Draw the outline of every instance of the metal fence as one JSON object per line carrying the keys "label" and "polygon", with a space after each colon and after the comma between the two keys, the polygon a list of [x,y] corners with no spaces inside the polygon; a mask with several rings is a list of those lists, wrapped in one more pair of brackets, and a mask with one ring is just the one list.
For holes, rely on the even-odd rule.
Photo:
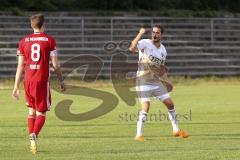
{"label": "metal fence", "polygon": [[[59,56],[64,60],[80,54],[88,54],[97,56],[104,60],[103,75],[109,77],[110,70],[109,66],[110,60],[110,56],[104,48],[104,45],[111,43],[122,44],[127,41],[131,41],[137,33],[140,27],[145,26],[149,31],[154,23],[159,23],[163,25],[165,29],[165,33],[163,43],[167,46],[168,54],[168,59],[167,63],[170,69],[170,74],[175,75],[194,75],[198,76],[211,75],[240,75],[239,67],[240,63],[240,18],[180,18],[158,17],[70,17],[55,17],[51,16],[47,18],[47,32],[57,39],[59,51],[65,53]],[[28,18],[15,16],[0,16],[0,53],[0,73],[1,77],[13,77],[16,69],[16,61],[15,57],[18,40],[31,31]],[[137,60],[137,56],[131,56],[132,60]],[[150,31],[146,36],[150,36]]]}

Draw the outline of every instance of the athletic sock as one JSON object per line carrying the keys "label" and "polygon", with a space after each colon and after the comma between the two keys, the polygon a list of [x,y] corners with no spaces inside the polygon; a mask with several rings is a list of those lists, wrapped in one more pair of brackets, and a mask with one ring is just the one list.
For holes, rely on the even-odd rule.
{"label": "athletic sock", "polygon": [[146,121],[147,117],[147,112],[143,111],[139,112],[139,113],[137,125],[137,135],[135,136],[142,136],[143,134],[143,130],[144,122]]}
{"label": "athletic sock", "polygon": [[34,131],[32,132],[36,134],[37,137],[42,128],[45,122],[45,115],[38,115],[36,118],[34,126]]}
{"label": "athletic sock", "polygon": [[33,133],[34,127],[34,125],[36,117],[35,115],[28,115],[28,127],[29,135]]}
{"label": "athletic sock", "polygon": [[173,110],[168,110],[169,119],[170,119],[172,125],[173,131],[174,132],[178,132],[179,130],[178,123],[177,114],[175,110],[176,109],[171,109]]}

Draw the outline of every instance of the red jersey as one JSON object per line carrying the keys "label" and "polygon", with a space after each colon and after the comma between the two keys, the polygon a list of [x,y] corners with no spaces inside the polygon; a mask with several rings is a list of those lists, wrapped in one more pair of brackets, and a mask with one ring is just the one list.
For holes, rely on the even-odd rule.
{"label": "red jersey", "polygon": [[49,81],[49,77],[50,73],[49,70],[49,66],[50,56],[56,55],[56,43],[54,38],[41,32],[37,32],[32,34],[31,34],[22,39],[19,43],[19,48],[17,54],[25,57],[26,62],[25,67],[25,75],[24,80],[27,81],[37,81],[35,82],[44,81]]}

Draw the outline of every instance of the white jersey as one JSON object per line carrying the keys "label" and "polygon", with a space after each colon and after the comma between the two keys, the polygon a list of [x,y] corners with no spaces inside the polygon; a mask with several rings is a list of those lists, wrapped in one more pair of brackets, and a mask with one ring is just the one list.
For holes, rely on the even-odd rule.
{"label": "white jersey", "polygon": [[160,43],[160,47],[158,48],[154,45],[150,39],[143,39],[138,42],[138,46],[137,46],[139,53],[139,60],[138,65],[137,78],[142,81],[142,83],[148,82],[153,83],[155,83],[159,81],[159,76],[160,68],[165,62],[167,54],[167,52],[163,44]]}

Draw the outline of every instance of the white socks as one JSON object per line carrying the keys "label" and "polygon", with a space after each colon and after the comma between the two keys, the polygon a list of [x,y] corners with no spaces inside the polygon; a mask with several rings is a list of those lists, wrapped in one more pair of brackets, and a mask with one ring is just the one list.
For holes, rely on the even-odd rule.
{"label": "white socks", "polygon": [[[143,135],[143,131],[144,123],[147,119],[147,112],[143,111],[140,111],[138,116],[137,127],[137,135],[135,136],[141,136]],[[178,132],[179,130],[178,123],[177,114],[175,110],[176,109],[171,109],[173,110],[168,110],[168,113],[169,119],[171,122],[173,130],[173,132]]]}
{"label": "white socks", "polygon": [[176,109],[171,109],[173,110],[168,110],[169,119],[170,119],[172,125],[173,131],[174,132],[178,132],[179,130],[178,123],[177,114],[175,110]]}
{"label": "white socks", "polygon": [[143,134],[143,130],[144,122],[146,121],[147,117],[147,112],[143,111],[139,112],[139,114],[137,124],[137,135],[135,136],[142,136]]}

